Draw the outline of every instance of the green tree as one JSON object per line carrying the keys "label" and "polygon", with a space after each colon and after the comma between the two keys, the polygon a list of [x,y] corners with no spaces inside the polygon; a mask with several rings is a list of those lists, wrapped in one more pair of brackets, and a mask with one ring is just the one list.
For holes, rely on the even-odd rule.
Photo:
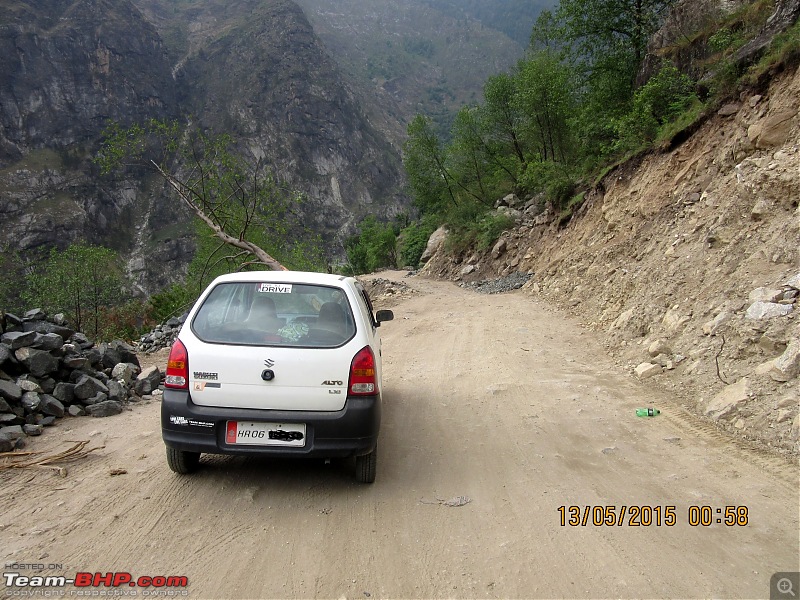
{"label": "green tree", "polygon": [[563,25],[563,38],[574,46],[573,56],[586,64],[590,72],[597,74],[601,72],[613,73],[613,77],[626,85],[629,93],[633,90],[636,72],[645,56],[648,40],[660,25],[668,10],[676,0],[560,0],[557,16]]}
{"label": "green tree", "polygon": [[350,238],[345,245],[349,263],[354,275],[371,272],[382,267],[395,267],[397,262],[397,241],[396,234],[392,225],[388,223],[380,223],[374,216],[370,215],[359,224],[359,234]]}
{"label": "green tree", "polygon": [[524,117],[522,129],[530,146],[536,153],[539,161],[553,161],[567,163],[571,153],[571,137],[569,129],[570,119],[574,116],[575,104],[573,96],[576,86],[572,78],[571,70],[552,53],[540,50],[518,64],[517,71],[517,89],[514,100]]}
{"label": "green tree", "polygon": [[64,252],[53,248],[48,258],[27,274],[24,298],[28,304],[41,308],[50,314],[64,313],[70,324],[78,330],[94,337],[102,330],[102,316],[104,309],[124,303],[125,297],[123,289],[124,282],[118,256],[110,249],[78,243],[70,245]]}
{"label": "green tree", "polygon": [[487,133],[487,140],[494,162],[510,175],[519,171],[524,171],[527,161],[523,144],[521,129],[524,117],[514,99],[517,91],[517,82],[510,74],[499,74],[488,79],[484,86],[484,104],[481,110],[484,129]]}
{"label": "green tree", "polygon": [[415,203],[423,212],[434,213],[442,212],[447,205],[457,203],[452,184],[452,178],[446,168],[444,150],[430,119],[422,115],[416,115],[407,128],[408,138],[403,147],[403,161]]}

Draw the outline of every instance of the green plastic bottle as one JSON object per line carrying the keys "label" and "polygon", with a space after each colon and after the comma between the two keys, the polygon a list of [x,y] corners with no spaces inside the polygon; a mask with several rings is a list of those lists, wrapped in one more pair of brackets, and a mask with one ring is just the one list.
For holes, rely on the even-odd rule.
{"label": "green plastic bottle", "polygon": [[650,408],[637,408],[636,411],[636,415],[640,417],[651,417],[658,416],[662,412],[658,409]]}

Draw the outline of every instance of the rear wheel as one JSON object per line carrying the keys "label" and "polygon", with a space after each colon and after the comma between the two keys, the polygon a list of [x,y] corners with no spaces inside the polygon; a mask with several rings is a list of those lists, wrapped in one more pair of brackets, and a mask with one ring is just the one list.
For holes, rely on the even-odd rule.
{"label": "rear wheel", "polygon": [[361,483],[373,483],[376,477],[377,463],[377,445],[373,450],[373,451],[365,455],[359,456],[356,457],[356,479]]}
{"label": "rear wheel", "polygon": [[197,452],[191,452],[178,450],[167,446],[166,451],[168,465],[173,472],[180,474],[189,474],[197,470],[201,453]]}

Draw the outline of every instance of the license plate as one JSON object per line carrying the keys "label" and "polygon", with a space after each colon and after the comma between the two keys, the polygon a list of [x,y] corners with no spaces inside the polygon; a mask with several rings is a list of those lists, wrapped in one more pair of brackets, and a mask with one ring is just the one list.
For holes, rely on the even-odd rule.
{"label": "license plate", "polygon": [[282,423],[247,422],[228,421],[226,427],[226,443],[238,445],[285,446],[296,447],[305,447],[306,424]]}

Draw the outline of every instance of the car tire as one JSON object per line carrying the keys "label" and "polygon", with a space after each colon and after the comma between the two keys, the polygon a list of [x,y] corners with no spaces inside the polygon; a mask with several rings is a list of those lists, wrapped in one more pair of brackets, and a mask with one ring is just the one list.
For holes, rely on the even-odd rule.
{"label": "car tire", "polygon": [[372,483],[375,481],[377,468],[377,446],[370,453],[356,457],[356,479],[361,483]]}
{"label": "car tire", "polygon": [[167,462],[172,471],[179,474],[189,474],[195,472],[199,466],[200,452],[194,452],[182,451],[169,447],[166,448]]}

